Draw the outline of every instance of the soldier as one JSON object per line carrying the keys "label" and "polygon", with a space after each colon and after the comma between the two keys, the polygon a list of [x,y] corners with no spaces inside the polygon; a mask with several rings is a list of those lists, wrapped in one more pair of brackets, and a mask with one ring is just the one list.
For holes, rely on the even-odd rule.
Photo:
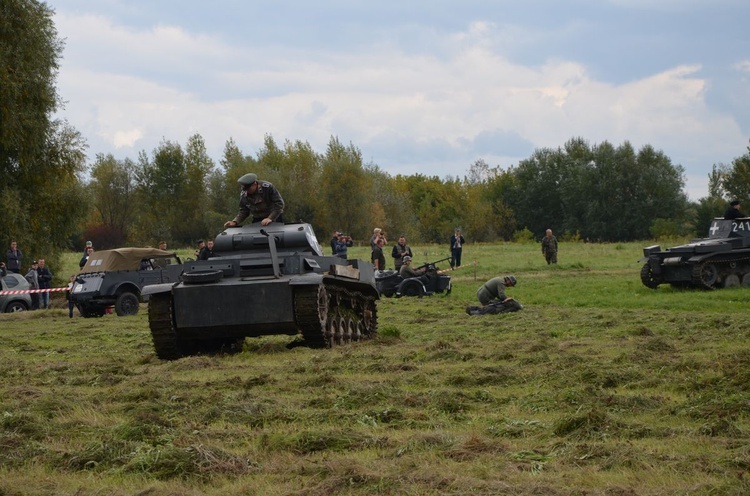
{"label": "soldier", "polygon": [[542,252],[548,264],[556,264],[557,260],[558,242],[556,238],[552,233],[552,229],[547,229],[545,237],[542,239],[541,246]]}
{"label": "soldier", "polygon": [[746,217],[740,210],[740,200],[735,200],[730,203],[730,207],[726,211],[724,215],[724,219],[731,220]]}
{"label": "soldier", "polygon": [[399,275],[404,279],[414,278],[418,278],[423,284],[427,285],[429,282],[429,277],[427,267],[424,267],[416,269],[412,268],[412,257],[407,255],[402,258],[403,263],[399,271]]}
{"label": "soldier", "polygon": [[274,222],[278,222],[283,223],[282,215],[285,204],[283,199],[279,192],[271,183],[263,181],[258,181],[256,173],[248,173],[239,178],[238,182],[242,187],[239,211],[236,217],[232,220],[226,222],[223,227],[235,227],[241,224],[247,217],[251,216],[253,224],[259,222],[264,226]]}
{"label": "soldier", "polygon": [[506,296],[505,290],[508,286],[512,287],[516,285],[517,281],[513,274],[508,276],[492,278],[480,287],[477,292],[477,297],[482,306],[470,306],[466,308],[466,313],[470,315],[481,315],[489,313],[500,313],[510,311],[516,311],[522,309],[522,305],[512,298]]}

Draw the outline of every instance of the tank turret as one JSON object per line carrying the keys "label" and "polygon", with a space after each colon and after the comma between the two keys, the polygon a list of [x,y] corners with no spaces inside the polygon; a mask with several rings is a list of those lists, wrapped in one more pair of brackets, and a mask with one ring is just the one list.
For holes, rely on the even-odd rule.
{"label": "tank turret", "polygon": [[149,323],[157,355],[164,359],[174,359],[191,354],[235,348],[247,337],[284,334],[300,336],[307,345],[328,347],[374,337],[377,330],[377,293],[372,263],[324,255],[310,224],[273,224],[265,226],[256,223],[241,227],[229,228],[215,237],[213,258],[185,263],[180,283],[146,286],[143,295],[149,295]]}
{"label": "tank turret", "polygon": [[750,218],[727,220],[718,218],[713,220],[707,238],[696,239],[686,244],[662,250],[660,246],[656,245],[643,248],[644,256],[640,261],[645,262],[641,270],[641,279],[643,284],[650,288],[655,289],[661,284],[667,283],[679,287],[691,286],[708,289],[737,286],[741,285],[746,286],[750,285]]}

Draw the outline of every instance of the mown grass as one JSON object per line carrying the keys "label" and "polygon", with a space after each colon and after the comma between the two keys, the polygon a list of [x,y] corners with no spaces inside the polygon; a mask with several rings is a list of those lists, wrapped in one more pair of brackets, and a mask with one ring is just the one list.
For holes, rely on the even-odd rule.
{"label": "mown grass", "polygon": [[[0,494],[302,494],[541,494],[564,495],[748,494],[750,459],[750,328],[746,320],[748,293],[743,287],[717,291],[649,290],[639,282],[641,244],[561,244],[560,265],[547,267],[537,245],[506,244],[466,246],[463,269],[453,272],[453,293],[425,298],[380,300],[378,340],[329,350],[285,347],[290,338],[247,339],[243,354],[192,357],[172,362],[159,361],[153,353],[145,311],[129,318],[71,319],[60,309],[0,316]],[[490,276],[515,273],[520,284],[508,291],[526,306],[519,313],[479,317],[464,314],[465,305],[474,304],[476,287]],[[443,247],[416,248],[418,262],[445,257]],[[353,256],[364,257],[365,248],[353,248]]]}

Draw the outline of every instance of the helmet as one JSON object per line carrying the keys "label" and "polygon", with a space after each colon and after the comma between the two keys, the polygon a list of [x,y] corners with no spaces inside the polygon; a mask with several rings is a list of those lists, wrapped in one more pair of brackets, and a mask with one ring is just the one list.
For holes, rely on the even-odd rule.
{"label": "helmet", "polygon": [[509,275],[505,277],[506,284],[507,283],[511,285],[511,286],[515,286],[517,282],[517,280],[514,275]]}
{"label": "helmet", "polygon": [[412,257],[407,255],[402,257],[402,260],[404,263],[412,260]]}
{"label": "helmet", "polygon": [[244,175],[238,179],[238,183],[245,187],[250,185],[257,181],[257,175],[253,173],[249,173]]}

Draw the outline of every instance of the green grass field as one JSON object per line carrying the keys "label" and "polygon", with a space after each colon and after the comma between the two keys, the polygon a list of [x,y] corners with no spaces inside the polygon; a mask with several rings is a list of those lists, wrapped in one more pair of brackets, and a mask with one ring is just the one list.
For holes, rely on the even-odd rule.
{"label": "green grass field", "polygon": [[[144,304],[136,317],[69,318],[58,295],[53,310],[0,315],[0,495],[288,495],[370,494],[451,495],[741,495],[750,493],[750,327],[747,316],[750,293],[745,287],[714,291],[647,289],[639,280],[641,244],[561,243],[558,266],[547,266],[536,244],[466,245],[463,268],[452,273],[453,293],[423,298],[382,299],[379,303],[379,336],[375,340],[332,349],[287,348],[290,337],[247,339],[242,354],[190,357],[169,363],[155,357]],[[519,313],[469,317],[464,311],[485,279],[511,272],[520,282],[507,292],[526,306]],[[446,257],[445,247],[415,247],[416,263]],[[69,255],[66,270],[74,272],[80,254]],[[354,248],[349,255],[369,259],[366,248]]]}

